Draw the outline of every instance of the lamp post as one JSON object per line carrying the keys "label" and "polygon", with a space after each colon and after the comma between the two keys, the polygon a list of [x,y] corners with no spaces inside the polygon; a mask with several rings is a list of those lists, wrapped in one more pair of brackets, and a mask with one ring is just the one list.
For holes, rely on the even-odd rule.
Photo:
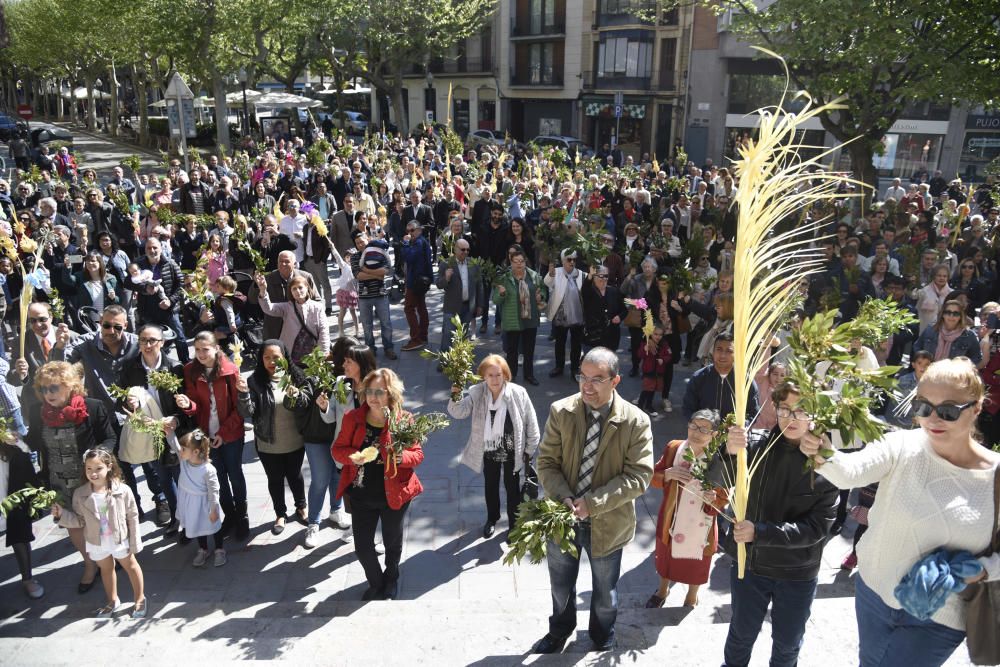
{"label": "lamp post", "polygon": [[435,120],[434,116],[436,109],[436,103],[434,89],[434,77],[428,66],[425,81],[426,81],[425,104],[425,124],[430,124]]}
{"label": "lamp post", "polygon": [[252,136],[252,130],[248,113],[248,108],[246,92],[246,88],[248,80],[248,71],[244,68],[240,68],[238,75],[242,90],[243,110],[243,117],[244,121],[243,132],[244,136]]}

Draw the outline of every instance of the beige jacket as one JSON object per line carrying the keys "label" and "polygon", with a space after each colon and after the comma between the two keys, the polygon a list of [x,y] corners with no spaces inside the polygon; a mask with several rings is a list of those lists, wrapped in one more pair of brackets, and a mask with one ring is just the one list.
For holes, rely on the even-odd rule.
{"label": "beige jacket", "polygon": [[[111,499],[109,506],[109,521],[112,531],[112,540],[115,545],[128,541],[131,554],[138,554],[142,548],[138,517],[138,508],[131,490],[128,486],[120,482],[112,484]],[[72,509],[64,508],[58,525],[67,528],[83,528],[86,542],[95,545],[101,545],[100,523],[93,491],[89,483],[85,483],[75,489],[72,500]]]}
{"label": "beige jacket", "polygon": [[[649,416],[614,392],[611,410],[602,430],[590,492],[584,496],[592,522],[592,549],[594,557],[605,556],[621,548],[633,539],[636,527],[634,499],[642,495],[651,482],[654,461]],[[579,393],[552,404],[539,449],[537,466],[540,484],[548,497],[561,502],[565,497],[574,498],[583,449],[583,439],[586,429],[584,405]]]}

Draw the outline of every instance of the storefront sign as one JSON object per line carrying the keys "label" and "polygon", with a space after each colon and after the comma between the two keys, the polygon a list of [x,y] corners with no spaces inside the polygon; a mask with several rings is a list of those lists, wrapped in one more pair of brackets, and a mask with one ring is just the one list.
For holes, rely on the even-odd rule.
{"label": "storefront sign", "polygon": [[980,115],[968,115],[966,121],[966,129],[985,129],[1000,130],[1000,116]]}

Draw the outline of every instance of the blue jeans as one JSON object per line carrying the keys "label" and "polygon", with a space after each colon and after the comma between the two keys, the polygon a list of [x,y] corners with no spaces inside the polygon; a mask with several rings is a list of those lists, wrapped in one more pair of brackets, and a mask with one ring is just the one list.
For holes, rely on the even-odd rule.
{"label": "blue jeans", "polygon": [[781,580],[754,574],[748,568],[743,579],[739,579],[737,565],[733,563],[731,571],[731,597],[732,617],[724,651],[726,667],[745,667],[749,663],[753,646],[758,636],[769,605],[771,606],[772,638],[771,667],[792,667],[796,666],[817,585],[817,578],[804,581]]}
{"label": "blue jeans", "polygon": [[247,486],[242,467],[242,459],[244,439],[235,441],[227,442],[219,447],[210,450],[210,459],[217,472],[220,485],[220,503],[224,508],[231,507],[235,504],[247,504]]}
{"label": "blue jeans", "polygon": [[[455,328],[451,320],[456,313],[445,312],[443,316],[441,345],[440,346],[440,352],[444,352],[450,349],[452,342],[452,336]],[[472,313],[469,308],[468,301],[462,304],[461,311],[457,313],[462,323],[466,329],[466,335],[468,336],[472,327]]]}
{"label": "blue jeans", "polygon": [[364,330],[365,342],[374,351],[375,347],[373,311],[380,324],[382,344],[385,352],[393,351],[392,337],[393,333],[390,315],[388,295],[374,298],[359,298],[359,305],[360,316]]}
{"label": "blue jeans", "polygon": [[170,508],[172,517],[176,513],[177,505],[177,490],[176,483],[179,478],[179,474],[180,470],[179,465],[171,466],[164,465],[160,459],[150,462],[159,481],[162,492]]}
{"label": "blue jeans", "polygon": [[340,476],[340,471],[337,467],[331,455],[331,447],[329,443],[306,442],[305,447],[310,473],[310,479],[307,498],[308,504],[308,523],[313,524],[319,524],[324,501],[324,495],[329,494],[331,512],[341,508],[344,500],[335,498]]}
{"label": "blue jeans", "polygon": [[178,360],[180,363],[185,364],[190,360],[186,334],[180,321],[179,315],[176,311],[172,311],[164,324],[174,332],[176,338],[174,343]]}
{"label": "blue jeans", "polygon": [[874,667],[884,665],[905,665],[909,667],[935,667],[944,663],[966,637],[964,633],[930,620],[922,621],[903,610],[891,608],[857,576],[856,582],[855,606],[859,635],[859,658],[861,667]]}
{"label": "blue jeans", "polygon": [[[607,556],[596,558],[592,555],[591,538],[591,527],[589,523],[577,523],[574,541],[579,553],[586,552],[590,561],[592,576],[592,593],[590,611],[589,636],[597,646],[609,645],[614,639],[618,597],[616,588],[620,574],[622,550],[618,549]],[[549,541],[546,550],[553,606],[553,613],[549,619],[549,634],[557,638],[568,638],[576,629],[576,584],[579,568],[579,556],[575,558],[561,551],[554,542]]]}

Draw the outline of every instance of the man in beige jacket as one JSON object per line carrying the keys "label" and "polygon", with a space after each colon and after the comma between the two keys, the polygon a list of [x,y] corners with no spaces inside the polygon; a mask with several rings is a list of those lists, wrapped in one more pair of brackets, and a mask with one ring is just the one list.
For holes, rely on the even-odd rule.
{"label": "man in beige jacket", "polygon": [[[614,625],[617,613],[617,582],[619,578],[623,547],[634,538],[636,526],[634,499],[642,495],[651,481],[653,466],[652,435],[648,416],[616,393],[620,381],[618,356],[608,348],[596,347],[583,358],[578,377],[580,392],[553,404],[546,424],[537,462],[539,480],[548,497],[561,501],[571,508],[577,518],[575,541],[579,553],[586,550],[590,561],[594,584],[590,612],[589,634],[596,651],[610,650],[614,645]],[[552,592],[553,612],[549,620],[549,631],[533,648],[534,653],[559,653],[576,627],[575,601],[579,559],[563,552],[551,541],[547,546],[547,559]]]}

